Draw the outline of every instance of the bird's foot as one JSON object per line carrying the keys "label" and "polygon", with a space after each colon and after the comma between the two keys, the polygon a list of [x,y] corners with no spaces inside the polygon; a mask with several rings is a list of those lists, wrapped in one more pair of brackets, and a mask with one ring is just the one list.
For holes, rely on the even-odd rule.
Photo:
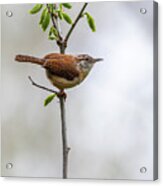
{"label": "bird's foot", "polygon": [[65,90],[62,90],[56,95],[60,98],[64,98],[65,101],[67,97],[67,94],[63,91]]}

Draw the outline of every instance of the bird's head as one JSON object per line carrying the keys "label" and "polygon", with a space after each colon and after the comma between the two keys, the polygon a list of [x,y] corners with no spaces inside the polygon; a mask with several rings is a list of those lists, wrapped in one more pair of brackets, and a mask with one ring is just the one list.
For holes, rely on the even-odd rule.
{"label": "bird's head", "polygon": [[86,71],[89,70],[87,71],[91,70],[91,69],[95,63],[99,62],[103,60],[102,58],[94,58],[86,54],[81,54],[77,56],[79,67],[80,65],[80,68]]}

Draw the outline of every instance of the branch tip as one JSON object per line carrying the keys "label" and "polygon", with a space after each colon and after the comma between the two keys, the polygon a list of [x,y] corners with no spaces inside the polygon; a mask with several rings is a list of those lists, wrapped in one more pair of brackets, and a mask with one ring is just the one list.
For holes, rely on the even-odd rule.
{"label": "branch tip", "polygon": [[49,92],[51,92],[57,95],[58,97],[59,93],[59,92],[56,91],[43,86],[38,84],[35,82],[33,80],[30,75],[29,77],[28,75],[28,78],[32,84],[34,86],[41,89],[45,90]]}

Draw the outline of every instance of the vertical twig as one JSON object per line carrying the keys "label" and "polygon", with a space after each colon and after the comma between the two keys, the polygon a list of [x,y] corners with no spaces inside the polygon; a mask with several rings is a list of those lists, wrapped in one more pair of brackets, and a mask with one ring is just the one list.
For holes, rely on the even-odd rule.
{"label": "vertical twig", "polygon": [[84,3],[84,4],[81,10],[75,20],[67,34],[64,40],[65,43],[67,43],[70,36],[75,27],[82,16],[83,13],[85,9],[88,4],[89,3]]}
{"label": "vertical twig", "polygon": [[47,8],[51,18],[53,26],[58,32],[58,36],[60,41],[64,40],[63,39],[60,33],[60,30],[59,30],[57,21],[53,13],[54,12],[51,12],[49,5],[50,4],[46,4]]}
{"label": "vertical twig", "polygon": [[63,96],[62,96],[59,98],[60,102],[61,115],[62,127],[62,137],[63,153],[63,178],[65,179],[67,178],[68,170],[68,153],[70,149],[68,146],[67,141],[67,130],[66,126],[65,107],[65,100]]}
{"label": "vertical twig", "polygon": [[[63,173],[61,174],[63,174],[63,178],[66,179],[68,175],[68,153],[70,149],[68,146],[67,134],[66,119],[65,104],[65,100],[64,96],[60,96],[62,97],[59,97],[60,104],[61,118],[62,135],[62,150],[63,156],[62,154],[63,158],[63,170],[62,168]],[[64,54],[65,52],[66,47],[62,44],[60,46],[59,44],[60,52],[60,53]]]}

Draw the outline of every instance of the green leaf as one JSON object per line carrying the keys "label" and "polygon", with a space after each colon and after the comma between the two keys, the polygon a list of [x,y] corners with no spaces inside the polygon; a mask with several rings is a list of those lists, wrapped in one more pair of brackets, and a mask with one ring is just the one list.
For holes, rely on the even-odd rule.
{"label": "green leaf", "polygon": [[60,19],[61,21],[63,19],[63,15],[61,10],[59,10],[57,11],[58,15],[58,16]]}
{"label": "green leaf", "polygon": [[51,32],[52,32],[54,36],[58,37],[58,31],[56,30],[57,29],[52,26],[51,28]]}
{"label": "green leaf", "polygon": [[45,9],[43,10],[40,18],[39,24],[42,24],[43,20],[44,20],[46,11],[47,11],[47,8],[43,8]]}
{"label": "green leaf", "polygon": [[47,9],[46,9],[43,21],[42,22],[42,27],[43,31],[46,31],[47,27],[48,28],[50,21],[50,16]]}
{"label": "green leaf", "polygon": [[59,4],[59,10],[62,11],[62,4],[63,3]]}
{"label": "green leaf", "polygon": [[88,24],[92,31],[93,32],[97,31],[96,30],[96,27],[95,22],[93,18],[89,13],[85,13],[85,16],[86,14]]}
{"label": "green leaf", "polygon": [[36,4],[30,11],[29,13],[31,14],[35,14],[39,12],[43,6],[42,4]]}
{"label": "green leaf", "polygon": [[62,4],[65,8],[70,9],[72,8],[72,5],[69,3],[62,3]]}
{"label": "green leaf", "polygon": [[68,24],[72,24],[72,21],[69,15],[63,12],[62,14],[64,19]]}
{"label": "green leaf", "polygon": [[56,40],[58,39],[54,36],[49,36],[48,39],[51,40]]}
{"label": "green leaf", "polygon": [[48,39],[51,40],[57,40],[58,38],[58,31],[52,26],[49,31],[49,35]]}
{"label": "green leaf", "polygon": [[53,100],[56,95],[57,94],[52,94],[50,95],[46,98],[44,102],[44,106],[46,106]]}

